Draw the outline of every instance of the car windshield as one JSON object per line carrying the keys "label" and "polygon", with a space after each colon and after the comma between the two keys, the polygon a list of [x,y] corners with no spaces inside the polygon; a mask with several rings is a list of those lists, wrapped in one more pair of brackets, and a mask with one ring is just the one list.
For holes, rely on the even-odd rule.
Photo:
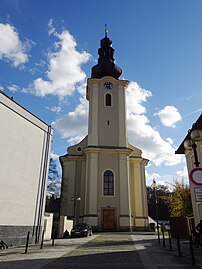
{"label": "car windshield", "polygon": [[83,223],[79,223],[81,224],[77,224],[76,223],[75,228],[82,228],[87,227],[87,224]]}

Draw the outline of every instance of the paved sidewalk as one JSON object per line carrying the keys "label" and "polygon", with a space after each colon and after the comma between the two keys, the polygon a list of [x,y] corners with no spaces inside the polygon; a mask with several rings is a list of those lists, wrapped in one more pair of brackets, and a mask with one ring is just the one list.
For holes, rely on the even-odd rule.
{"label": "paved sidewalk", "polygon": [[40,246],[30,246],[28,250],[28,254],[24,254],[25,248],[10,248],[7,250],[0,250],[0,269],[70,269],[99,269],[103,268],[108,269],[178,269],[202,268],[202,248],[194,249],[196,264],[196,266],[192,266],[192,261],[190,257],[188,242],[183,242],[181,246],[182,253],[182,257],[178,257],[178,253],[174,239],[172,245],[173,251],[169,251],[168,239],[166,239],[166,248],[161,244],[159,245],[157,241],[157,236],[150,233],[100,233],[87,238],[63,239],[56,239],[54,247],[50,242],[46,242],[42,250],[41,251]]}
{"label": "paved sidewalk", "polygon": [[202,247],[196,249],[194,248],[195,265],[192,264],[192,260],[190,254],[190,247],[188,241],[183,241],[180,243],[181,247],[181,256],[179,256],[178,248],[177,247],[176,240],[172,239],[172,251],[170,251],[169,241],[168,238],[165,238],[165,246],[163,246],[162,237],[159,244],[156,235],[135,233],[137,234],[131,235],[135,245],[135,248],[138,252],[143,263],[145,269],[152,269],[156,268],[161,269],[183,269],[198,268],[202,268]]}
{"label": "paved sidewalk", "polygon": [[4,250],[0,250],[0,269],[42,269],[45,265],[50,263],[56,259],[58,259],[69,252],[88,242],[89,241],[94,239],[97,235],[92,235],[94,236],[86,238],[64,239],[55,239],[55,243],[53,247],[52,241],[44,242],[43,249],[40,249],[40,245],[29,246],[27,254],[25,254],[25,247],[12,247]]}

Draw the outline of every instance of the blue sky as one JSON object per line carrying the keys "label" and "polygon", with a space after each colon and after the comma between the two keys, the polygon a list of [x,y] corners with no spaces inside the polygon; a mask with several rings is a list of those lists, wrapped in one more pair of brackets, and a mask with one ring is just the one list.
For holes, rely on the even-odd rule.
{"label": "blue sky", "polygon": [[92,66],[96,64],[98,56],[97,52],[100,40],[104,35],[104,26],[106,22],[109,29],[109,37],[112,39],[116,62],[123,69],[122,78],[129,80],[130,84],[126,94],[128,131],[129,142],[143,151],[143,157],[148,158],[150,162],[147,168],[147,186],[155,178],[159,184],[171,181],[175,178],[187,177],[184,157],[174,153],[194,121],[198,118],[202,111],[201,101],[202,97],[202,4],[202,0],[167,0],[95,1],[61,0],[57,1],[49,0],[0,0],[0,88],[20,104],[54,128],[54,134],[52,148],[52,156],[65,155],[67,147],[81,140],[87,133],[88,103],[85,98],[86,79],[90,77]]}

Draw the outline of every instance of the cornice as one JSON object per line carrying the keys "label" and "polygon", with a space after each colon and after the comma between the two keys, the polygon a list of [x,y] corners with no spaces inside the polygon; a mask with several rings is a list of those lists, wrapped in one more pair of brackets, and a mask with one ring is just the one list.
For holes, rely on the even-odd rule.
{"label": "cornice", "polygon": [[88,78],[87,83],[89,86],[94,83],[95,83],[99,84],[100,82],[109,81],[109,80],[113,82],[114,83],[118,84],[123,85],[124,88],[128,86],[129,82],[128,80],[119,80],[114,78],[114,77],[109,76],[105,76],[100,79],[96,78]]}
{"label": "cornice", "polygon": [[123,147],[119,147],[103,146],[95,146],[91,145],[93,146],[89,146],[84,149],[84,152],[87,153],[101,153],[116,154],[118,153],[130,155],[132,151],[130,148]]}

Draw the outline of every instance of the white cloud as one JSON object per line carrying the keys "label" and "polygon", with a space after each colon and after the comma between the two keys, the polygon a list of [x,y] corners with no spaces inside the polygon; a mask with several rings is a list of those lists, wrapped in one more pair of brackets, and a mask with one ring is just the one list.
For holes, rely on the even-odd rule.
{"label": "white cloud", "polygon": [[182,170],[178,170],[176,173],[177,177],[184,178],[186,180],[188,180],[188,172],[186,164]]}
{"label": "white cloud", "polygon": [[144,115],[131,115],[128,119],[128,130],[129,142],[143,151],[143,156],[148,159],[156,165],[158,166],[163,164],[167,166],[172,165],[179,163],[181,159],[179,155],[175,155],[175,149],[171,145],[171,144],[166,141],[161,137],[159,132],[153,129],[149,124],[148,118]]}
{"label": "white cloud", "polygon": [[169,138],[167,141],[163,139],[158,131],[153,128],[150,124],[149,120],[144,113],[146,112],[146,108],[144,107],[143,103],[147,101],[147,98],[151,96],[151,92],[142,89],[137,83],[131,82],[128,89],[129,93],[130,94],[126,94],[127,112],[127,121],[129,142],[143,151],[143,156],[148,159],[154,164],[158,166],[163,164],[167,166],[176,164],[180,162],[181,158],[178,154],[178,156],[175,155],[175,150],[172,146],[172,142]]}
{"label": "white cloud", "polygon": [[6,24],[0,23],[0,59],[4,59],[9,61],[16,67],[20,66],[24,64],[29,60],[28,56],[27,51],[30,47],[30,42],[26,41],[27,42],[22,42],[19,37],[19,35],[17,31],[14,27],[9,24]]}
{"label": "white cloud", "polygon": [[6,87],[10,90],[9,91],[14,93],[20,90],[20,87],[17,85],[13,84],[13,85]]}
{"label": "white cloud", "polygon": [[175,124],[182,119],[180,114],[177,108],[173,106],[167,106],[160,110],[156,113],[154,115],[159,117],[162,124],[167,127],[176,127],[176,125]]}
{"label": "white cloud", "polygon": [[88,108],[88,103],[86,99],[82,97],[80,97],[79,101],[81,102],[76,106],[75,110],[68,113],[60,118],[59,118],[52,124],[53,128],[61,133],[64,138],[67,138],[69,144],[71,145],[76,143],[83,139],[87,134],[87,128]]}
{"label": "white cloud", "polygon": [[48,94],[56,95],[61,98],[68,95],[72,95],[79,83],[83,83],[86,78],[85,73],[81,70],[81,65],[87,62],[91,55],[85,51],[81,52],[76,50],[76,42],[72,35],[65,29],[61,34],[58,34],[52,26],[52,21],[49,21],[49,27],[50,29],[49,34],[53,34],[58,41],[54,43],[55,51],[48,54],[48,59],[49,57],[48,69],[46,73],[46,79],[38,78],[33,82],[32,89],[35,94],[39,96],[44,96]]}
{"label": "white cloud", "polygon": [[49,32],[48,30],[48,32],[49,36],[56,33],[56,30],[53,26],[53,21],[51,18],[48,23]]}
{"label": "white cloud", "polygon": [[51,152],[50,154],[50,158],[55,159],[59,159],[59,155],[54,153],[55,152]]}
{"label": "white cloud", "polygon": [[61,107],[59,106],[54,106],[52,107],[46,107],[46,109],[56,113],[57,114],[59,114],[61,111]]}
{"label": "white cloud", "polygon": [[128,118],[130,114],[141,114],[146,113],[146,108],[141,104],[144,102],[146,102],[147,98],[151,96],[152,96],[152,94],[151,92],[140,87],[137,83],[132,81],[129,85],[126,92],[126,96],[127,104],[126,102],[127,108],[127,114]]}
{"label": "white cloud", "polygon": [[160,185],[168,186],[168,183],[166,179],[165,181],[161,175],[157,173],[153,173],[149,174],[146,169],[145,173],[146,177],[147,182],[146,180],[146,185],[151,187],[154,179],[155,179],[156,183],[157,183],[157,187],[162,186]]}
{"label": "white cloud", "polygon": [[166,141],[171,145],[173,144],[173,142],[172,138],[168,137],[167,139],[166,137]]}
{"label": "white cloud", "polygon": [[4,91],[4,89],[1,85],[0,87],[0,90],[3,91]]}
{"label": "white cloud", "polygon": [[157,173],[155,173],[149,174],[146,168],[145,172],[146,178],[149,182],[150,186],[152,183],[154,178],[156,180],[157,182],[157,180],[161,178],[161,176]]}

